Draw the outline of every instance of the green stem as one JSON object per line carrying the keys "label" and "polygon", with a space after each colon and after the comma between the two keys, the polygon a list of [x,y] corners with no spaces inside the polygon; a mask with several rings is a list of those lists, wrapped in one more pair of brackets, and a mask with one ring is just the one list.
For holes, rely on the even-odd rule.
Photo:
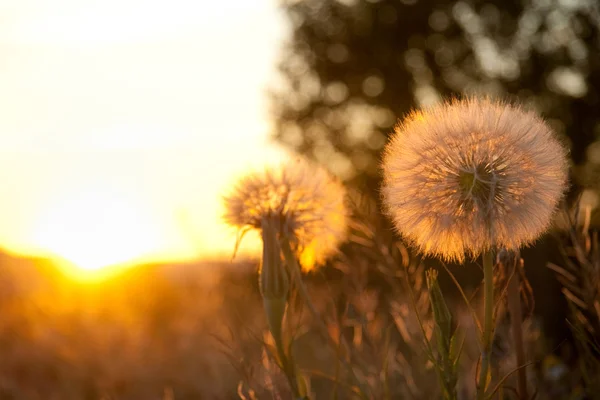
{"label": "green stem", "polygon": [[484,281],[484,325],[482,341],[483,349],[481,357],[481,364],[479,377],[477,387],[477,400],[484,400],[486,391],[492,344],[494,332],[493,316],[494,306],[493,268],[494,264],[492,250],[484,252],[483,257]]}
{"label": "green stem", "polygon": [[272,317],[273,307],[269,299],[263,298],[264,309],[267,317],[268,326],[275,343],[276,352],[281,364],[281,368],[286,376],[292,392],[295,397],[302,397],[297,383],[295,367],[292,360],[286,353],[283,341],[281,322],[280,320],[273,323]]}
{"label": "green stem", "polygon": [[259,274],[260,291],[263,299],[263,305],[267,320],[268,326],[275,343],[276,350],[280,365],[288,380],[291,390],[295,397],[300,397],[301,393],[297,383],[295,367],[292,355],[287,356],[284,345],[282,325],[287,307],[289,287],[289,279],[285,270],[281,262],[281,253],[277,237],[277,232],[272,222],[266,219],[262,221],[262,229],[263,251],[262,263]]}

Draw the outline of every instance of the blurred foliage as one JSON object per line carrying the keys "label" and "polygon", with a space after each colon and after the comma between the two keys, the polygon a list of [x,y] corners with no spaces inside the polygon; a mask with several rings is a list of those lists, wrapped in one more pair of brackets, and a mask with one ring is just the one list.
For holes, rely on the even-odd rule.
{"label": "blurred foliage", "polygon": [[549,263],[548,267],[556,273],[558,279],[562,286],[562,292],[568,303],[569,309],[567,321],[575,339],[574,343],[576,352],[579,356],[574,363],[583,383],[588,392],[600,395],[600,244],[598,228],[590,227],[592,216],[592,210],[588,207],[581,207],[581,200],[573,210],[565,210],[564,217],[568,225],[563,241],[567,245],[561,246],[562,258],[560,265]]}
{"label": "blurred foliage", "polygon": [[275,121],[275,138],[289,147],[319,161],[344,179],[376,193],[379,179],[378,168],[379,154],[396,121],[415,107],[428,105],[446,97],[478,93],[522,103],[539,111],[571,147],[576,183],[583,186],[596,186],[600,160],[600,129],[599,118],[600,66],[600,5],[595,0],[461,1],[424,0],[286,0],[281,6],[291,25],[291,35],[279,62],[281,78],[272,96]]}

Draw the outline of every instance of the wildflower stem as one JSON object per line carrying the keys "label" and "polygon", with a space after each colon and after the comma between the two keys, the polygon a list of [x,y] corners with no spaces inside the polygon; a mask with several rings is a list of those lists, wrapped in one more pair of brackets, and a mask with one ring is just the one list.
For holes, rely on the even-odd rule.
{"label": "wildflower stem", "polygon": [[263,253],[262,263],[259,275],[260,290],[269,329],[274,340],[279,365],[286,376],[295,397],[301,397],[301,390],[299,386],[292,354],[287,354],[284,346],[282,325],[287,307],[289,287],[289,278],[281,262],[280,247],[278,243],[276,227],[268,218],[261,221],[262,227]]}
{"label": "wildflower stem", "polygon": [[488,250],[483,253],[484,285],[484,325],[482,341],[483,346],[483,351],[481,357],[481,364],[477,388],[477,400],[484,400],[488,379],[488,374],[490,363],[491,350],[494,331],[493,319],[494,303],[493,270],[494,263],[492,251]]}
{"label": "wildflower stem", "polygon": [[[508,289],[507,298],[511,321],[513,339],[515,348],[517,367],[519,367],[525,364],[525,358],[523,342],[522,325],[522,314],[520,294],[520,275],[519,271],[515,271],[510,279]],[[528,399],[526,369],[521,367],[517,372],[518,384],[518,395],[519,399]],[[519,268],[519,260],[515,264],[515,268]]]}
{"label": "wildflower stem", "polygon": [[[289,243],[289,239],[287,237],[283,236],[280,241],[282,252],[294,283],[302,299],[308,308],[312,316],[326,340],[327,340],[333,349],[338,349],[339,345],[335,342],[329,333],[327,327],[316,310],[300,274],[300,267],[292,249]],[[351,366],[348,365],[347,367],[354,380],[357,384],[359,390],[358,394],[360,398],[366,399],[367,397],[360,388],[359,380]],[[348,353],[349,350],[347,345],[341,337],[339,342],[345,344],[344,349]]]}
{"label": "wildflower stem", "polygon": [[[425,350],[427,355],[432,362],[440,384],[442,391],[444,387],[444,380],[443,373],[441,369],[440,365],[436,360],[432,345],[428,338],[426,330],[417,306],[416,297],[408,277],[410,277],[407,270],[405,281],[410,298],[413,309],[425,343]],[[405,267],[408,269],[408,266]]]}

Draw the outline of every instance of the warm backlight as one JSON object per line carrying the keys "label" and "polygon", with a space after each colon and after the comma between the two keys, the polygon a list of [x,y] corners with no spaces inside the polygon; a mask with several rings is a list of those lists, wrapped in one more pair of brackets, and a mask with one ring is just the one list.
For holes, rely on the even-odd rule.
{"label": "warm backlight", "polygon": [[143,200],[130,198],[100,187],[82,192],[72,192],[70,197],[60,199],[53,204],[49,204],[34,233],[36,245],[65,259],[82,269],[92,271],[107,266],[130,261],[142,255],[150,254],[160,248],[165,241],[157,230],[152,215],[143,208],[144,204]]}
{"label": "warm backlight", "polygon": [[142,262],[167,262],[200,257],[231,256],[236,235],[221,223],[220,198],[229,181],[249,164],[259,164],[274,150],[265,143],[269,129],[265,89],[275,67],[275,53],[281,33],[274,3],[267,1],[249,2],[237,0],[227,3],[180,0],[161,2],[138,0],[67,0],[59,2],[19,1],[6,8],[1,6],[0,45],[5,62],[0,62],[0,174],[4,194],[0,202],[0,249],[27,255],[49,255],[85,276],[101,276],[106,267]]}

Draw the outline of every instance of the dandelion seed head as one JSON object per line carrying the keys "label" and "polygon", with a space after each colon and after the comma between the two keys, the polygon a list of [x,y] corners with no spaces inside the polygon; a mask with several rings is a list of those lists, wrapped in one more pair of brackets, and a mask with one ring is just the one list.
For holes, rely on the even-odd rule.
{"label": "dandelion seed head", "polygon": [[279,226],[280,232],[290,238],[298,253],[299,260],[304,270],[309,270],[323,262],[337,250],[339,243],[345,239],[347,212],[344,187],[325,170],[302,159],[298,159],[276,167],[268,168],[263,171],[249,174],[240,180],[229,195],[225,196],[224,201],[226,211],[224,217],[225,222],[240,229],[250,228],[260,230],[263,222],[267,220]]}
{"label": "dandelion seed head", "polygon": [[398,231],[424,253],[449,260],[464,261],[465,254],[475,257],[483,251],[498,247],[517,249],[534,241],[548,228],[553,213],[565,189],[568,169],[567,152],[547,124],[534,113],[511,105],[486,99],[457,100],[410,114],[396,129],[384,152],[382,193],[386,212],[392,219]]}

